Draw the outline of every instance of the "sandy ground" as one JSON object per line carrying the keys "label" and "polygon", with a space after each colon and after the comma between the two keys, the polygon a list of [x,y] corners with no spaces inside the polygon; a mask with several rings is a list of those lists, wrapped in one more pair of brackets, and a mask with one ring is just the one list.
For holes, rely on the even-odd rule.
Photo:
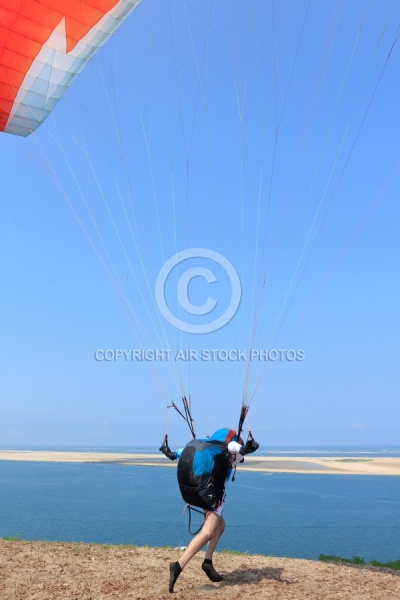
{"label": "sandy ground", "polygon": [[201,569],[202,556],[196,556],[186,568],[177,581],[174,594],[169,594],[167,586],[169,561],[179,558],[180,551],[164,548],[159,549],[46,542],[11,542],[0,540],[0,600],[145,600],[173,598],[177,600],[248,600],[400,600],[400,572],[369,567],[336,565],[304,560],[268,557],[253,555],[215,554],[214,565],[225,578],[220,584],[211,583]]}
{"label": "sandy ground", "polygon": [[[353,474],[376,475],[400,475],[400,458],[390,458],[356,457],[352,458],[336,457],[273,457],[254,456],[245,458],[245,463],[240,466],[240,470],[268,472],[289,472],[323,474]],[[0,460],[5,460],[86,463],[119,464],[137,466],[161,466],[175,468],[177,464],[171,462],[161,455],[153,454],[104,453],[96,452],[61,452],[39,451],[0,451]]]}

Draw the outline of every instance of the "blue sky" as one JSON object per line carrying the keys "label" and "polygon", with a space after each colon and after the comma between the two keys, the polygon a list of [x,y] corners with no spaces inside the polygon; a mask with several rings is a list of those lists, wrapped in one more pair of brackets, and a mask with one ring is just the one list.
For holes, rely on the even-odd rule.
{"label": "blue sky", "polygon": [[[153,361],[95,360],[96,350],[164,349],[172,352],[216,350],[303,350],[305,359],[249,363],[250,426],[263,445],[398,444],[399,398],[398,368],[399,244],[398,42],[387,59],[397,34],[399,3],[331,2],[158,2],[144,0],[78,77],[42,127],[26,139],[3,135],[0,141],[2,172],[1,188],[2,363],[0,442],[5,445],[157,445],[165,433],[167,414],[172,443],[183,443],[187,436],[186,425],[165,406],[181,397],[176,372],[191,398],[199,437],[225,425],[237,426],[248,362],[231,360]],[[232,321],[216,332],[200,335],[181,333],[166,322],[153,300],[156,277],[167,258],[189,248],[209,249],[222,255],[235,267],[241,282],[242,301]],[[213,319],[223,315],[233,291],[222,267],[203,257],[181,263],[166,281],[167,306],[183,320],[204,325],[210,317],[187,316],[177,303],[176,284],[187,267],[212,269],[218,281],[208,285],[202,276],[191,280],[188,299],[199,307],[209,296],[218,300]],[[252,345],[251,338],[258,305],[260,309]]]}

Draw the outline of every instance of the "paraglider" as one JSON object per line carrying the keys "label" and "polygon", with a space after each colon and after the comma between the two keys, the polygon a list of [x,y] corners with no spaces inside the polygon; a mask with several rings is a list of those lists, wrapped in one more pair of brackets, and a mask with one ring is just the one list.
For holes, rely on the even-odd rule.
{"label": "paraglider", "polygon": [[[239,2],[241,32],[232,31],[235,51],[229,50],[229,38],[217,38],[229,28],[219,14],[222,29],[205,27],[196,46],[189,23],[190,52],[181,52],[171,42],[170,65],[151,64],[148,96],[145,79],[140,91],[144,108],[131,93],[135,87],[133,70],[120,98],[111,104],[115,110],[115,145],[99,144],[99,129],[92,138],[86,131],[74,137],[53,135],[52,139],[64,162],[68,189],[75,214],[86,216],[85,233],[106,271],[142,352],[170,352],[174,342],[181,352],[182,337],[177,341],[156,306],[149,265],[159,272],[168,255],[188,256],[190,248],[209,243],[231,256],[236,265],[242,262],[241,280],[244,291],[240,314],[244,325],[234,337],[236,356],[242,343],[254,357],[258,346],[274,348],[294,301],[348,165],[392,52],[383,47],[391,29],[385,26],[376,39],[366,35],[371,65],[363,58],[353,64],[357,46],[365,30],[363,14],[354,23],[354,48],[345,46],[337,32],[346,20],[337,6],[325,11],[325,25],[301,3],[286,14],[267,14],[270,3],[259,2],[257,19],[247,21],[249,10]],[[141,2],[132,0],[37,0],[14,1],[0,0],[4,30],[0,56],[0,131],[26,137],[45,120],[72,81],[107,38]],[[177,410],[165,372],[183,397],[183,415],[195,439],[190,409],[191,363],[147,361],[168,404]],[[246,359],[244,371],[240,359],[235,363],[241,382],[234,390],[243,397],[238,433],[240,437],[249,406],[272,362]],[[200,272],[196,262],[194,275],[178,279],[185,307],[197,308],[205,323],[206,316],[200,310],[207,302],[189,302],[189,283],[193,291]],[[291,334],[311,304],[307,295],[302,298],[303,310],[289,325]],[[211,375],[197,372],[197,395],[202,379],[210,390]],[[345,62],[331,67],[336,43]],[[135,130],[132,106],[125,112],[127,104],[136,101],[138,116]],[[117,149],[115,171],[110,165],[109,148]],[[133,138],[135,148],[126,154],[122,143]],[[176,96],[160,95],[161,82]],[[221,500],[221,486],[213,499],[213,511]],[[166,440],[162,447],[169,458],[174,455]],[[222,393],[231,402],[231,391],[226,384]],[[223,395],[215,388],[210,403]],[[87,186],[81,186],[76,173],[80,172]],[[179,69],[176,58],[189,61]],[[97,155],[98,148],[106,149],[106,157]],[[229,339],[221,336],[217,342],[220,347]],[[182,137],[183,150],[173,143]],[[238,382],[229,374],[224,383]],[[291,25],[279,32],[279,22]],[[307,27],[313,32],[306,45]],[[321,280],[321,273],[316,273],[312,282]],[[370,68],[377,57],[377,71]],[[142,132],[145,149],[138,141]],[[181,373],[187,365],[186,381]],[[39,3],[44,10],[33,10]]]}

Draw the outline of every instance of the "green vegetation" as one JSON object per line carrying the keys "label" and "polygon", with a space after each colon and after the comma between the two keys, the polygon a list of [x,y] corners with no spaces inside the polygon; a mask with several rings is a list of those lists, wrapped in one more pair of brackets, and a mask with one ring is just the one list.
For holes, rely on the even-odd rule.
{"label": "green vegetation", "polygon": [[13,541],[11,542],[18,541],[25,541],[17,535],[16,536],[6,537],[1,537],[0,540],[9,541]]}
{"label": "green vegetation", "polygon": [[226,548],[220,552],[221,554],[240,555],[249,555],[249,553],[235,550],[228,548]]}
{"label": "green vegetation", "polygon": [[[103,548],[108,549],[117,547],[120,548],[126,548],[130,549],[134,548],[138,548],[140,547],[132,544],[107,544],[93,543],[92,545],[100,546]],[[83,542],[82,544],[85,545],[87,545]]]}
{"label": "green vegetation", "polygon": [[400,570],[400,557],[398,560],[394,561],[390,561],[386,563],[379,562],[374,560],[369,563],[370,565],[378,567],[384,567],[396,570]]}
{"label": "green vegetation", "polygon": [[365,565],[372,565],[370,566],[389,568],[395,570],[400,570],[400,559],[395,561],[383,562],[373,560],[368,563],[362,558],[357,556],[353,556],[352,558],[345,558],[332,555],[326,555],[322,554],[318,557],[320,561],[340,563],[348,564]]}

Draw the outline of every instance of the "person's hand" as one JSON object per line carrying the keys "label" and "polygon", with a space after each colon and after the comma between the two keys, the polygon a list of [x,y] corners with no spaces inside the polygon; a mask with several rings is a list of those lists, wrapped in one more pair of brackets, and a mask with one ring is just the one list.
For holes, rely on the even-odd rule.
{"label": "person's hand", "polygon": [[168,458],[173,461],[176,457],[174,452],[172,452],[168,445],[165,445],[164,443],[164,445],[160,447],[160,451]]}
{"label": "person's hand", "polygon": [[244,446],[243,445],[239,451],[239,453],[243,456],[247,454],[255,452],[259,447],[259,444],[253,439],[249,439]]}

